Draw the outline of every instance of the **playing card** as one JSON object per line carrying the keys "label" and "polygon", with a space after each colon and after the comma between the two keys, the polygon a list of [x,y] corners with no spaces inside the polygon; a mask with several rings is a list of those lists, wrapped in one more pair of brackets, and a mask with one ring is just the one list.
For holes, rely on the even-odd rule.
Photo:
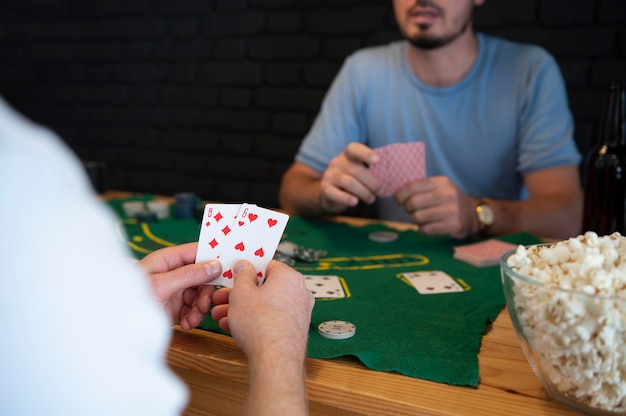
{"label": "playing card", "polygon": [[425,169],[426,165],[425,160],[425,146],[424,142],[414,142],[412,143],[396,143],[374,149],[379,154],[381,161],[377,164],[370,167],[372,174],[381,182],[382,187],[377,194],[382,197],[388,197],[394,195],[398,188],[412,181],[424,178],[426,176]]}
{"label": "playing card", "polygon": [[388,194],[388,174],[389,156],[388,158],[389,148],[386,146],[384,146],[374,149],[379,156],[379,161],[377,164],[370,166],[371,172],[382,185],[382,189],[379,193]]}
{"label": "playing card", "polygon": [[240,204],[216,204],[212,203],[206,205],[202,219],[197,251],[196,256],[196,263],[213,259],[218,259],[220,254],[229,235],[232,231],[234,221],[240,208]]}
{"label": "playing card", "polygon": [[267,265],[273,257],[289,218],[287,214],[259,207],[253,204],[242,204],[233,225],[233,229],[226,242],[219,259],[222,264],[222,275],[210,284],[232,287],[233,283],[233,275],[232,268],[238,260],[245,259],[253,264],[257,272],[257,276],[260,284],[265,280],[265,270]]}
{"label": "playing card", "polygon": [[485,267],[497,265],[504,254],[509,251],[516,248],[516,245],[495,239],[491,239],[467,245],[454,247],[454,253],[453,258],[463,261],[478,267]]}
{"label": "playing card", "polygon": [[443,271],[421,271],[419,272],[410,272],[402,274],[415,288],[420,294],[434,294],[447,293],[462,292],[465,290],[453,278]]}
{"label": "playing card", "polygon": [[306,287],[313,293],[315,298],[345,298],[345,292],[342,284],[342,280],[339,276],[327,275],[304,275],[305,283]]}

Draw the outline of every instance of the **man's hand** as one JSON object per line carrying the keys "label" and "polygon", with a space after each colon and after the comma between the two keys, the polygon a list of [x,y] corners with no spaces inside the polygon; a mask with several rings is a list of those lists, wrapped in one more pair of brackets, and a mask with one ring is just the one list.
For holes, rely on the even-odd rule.
{"label": "man's hand", "polygon": [[234,267],[234,284],[232,289],[224,288],[214,293],[213,298],[214,307],[211,313],[222,329],[231,332],[237,343],[250,358],[259,350],[271,345],[275,347],[282,343],[287,343],[304,353],[314,299],[312,293],[306,288],[303,276],[293,269],[275,260],[271,261],[266,270],[266,280],[262,286],[258,287],[256,272],[251,263],[242,259]]}
{"label": "man's hand", "polygon": [[410,216],[410,221],[418,225],[420,232],[429,235],[448,235],[454,238],[461,239],[478,232],[479,226],[475,213],[476,200],[462,192],[450,179],[444,176],[435,176],[411,182],[397,190],[395,197],[397,203],[402,206]]}
{"label": "man's hand", "polygon": [[360,200],[368,204],[374,203],[376,196],[376,192],[380,189],[381,185],[367,168],[381,161],[378,154],[372,149],[361,143],[351,142],[341,153],[331,160],[327,169],[323,174],[320,183],[320,195],[319,199],[322,210],[328,213],[338,213],[350,207],[356,206]]}
{"label": "man's hand", "polygon": [[162,249],[150,253],[138,263],[149,275],[154,295],[158,302],[162,304],[173,324],[180,324],[183,329],[188,330],[197,326],[209,311],[211,300],[215,287],[205,284],[216,278],[221,273],[221,264],[215,260],[202,263],[194,264],[197,247],[197,243],[191,243]]}
{"label": "man's hand", "polygon": [[307,415],[307,400],[304,368],[304,364],[311,313],[314,303],[314,297],[304,284],[304,278],[300,273],[277,261],[271,261],[266,270],[266,281],[262,286],[258,287],[256,272],[252,264],[242,259],[234,267],[234,285],[232,289],[221,289],[214,293],[213,301],[216,305],[211,312],[213,318],[219,322],[220,328],[231,332],[236,342],[248,357],[250,380],[250,390],[246,414],[258,416],[283,414],[294,415]]}

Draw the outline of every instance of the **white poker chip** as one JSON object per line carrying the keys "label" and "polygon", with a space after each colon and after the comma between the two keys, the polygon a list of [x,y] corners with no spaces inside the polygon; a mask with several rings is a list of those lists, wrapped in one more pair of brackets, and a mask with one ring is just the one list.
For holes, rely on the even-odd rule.
{"label": "white poker chip", "polygon": [[324,322],[318,325],[318,333],[322,336],[326,338],[334,340],[338,340],[347,339],[353,337],[356,333],[356,326],[350,322],[344,321],[333,320]]}
{"label": "white poker chip", "polygon": [[167,218],[170,214],[170,208],[169,204],[165,201],[161,200],[151,200],[146,203],[149,212],[155,213],[159,220]]}
{"label": "white poker chip", "polygon": [[368,233],[368,236],[370,240],[378,242],[392,242],[398,239],[398,233],[391,231],[376,231]]}
{"label": "white poker chip", "polygon": [[133,217],[140,213],[145,212],[145,205],[143,201],[138,201],[135,200],[131,201],[127,201],[122,204],[122,206],[125,216],[129,217]]}

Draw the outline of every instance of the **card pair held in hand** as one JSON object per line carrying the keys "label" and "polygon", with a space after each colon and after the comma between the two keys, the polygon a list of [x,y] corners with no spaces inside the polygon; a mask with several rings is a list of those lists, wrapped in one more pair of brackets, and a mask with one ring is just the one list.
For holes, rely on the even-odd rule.
{"label": "card pair held in hand", "polygon": [[408,183],[415,180],[421,179],[426,177],[425,168],[425,147],[424,142],[415,142],[413,143],[396,143],[374,149],[380,157],[380,162],[371,166],[371,172],[382,185],[382,187],[378,193],[379,197],[388,197],[394,195],[399,188]]}
{"label": "card pair held in hand", "polygon": [[273,257],[289,218],[287,214],[259,207],[253,204],[206,204],[203,215],[196,258],[196,263],[209,260],[216,259],[222,263],[222,275],[209,284],[233,287],[233,275],[232,268],[237,261],[244,259],[250,261],[255,267],[259,284],[265,280],[265,270],[269,262]]}

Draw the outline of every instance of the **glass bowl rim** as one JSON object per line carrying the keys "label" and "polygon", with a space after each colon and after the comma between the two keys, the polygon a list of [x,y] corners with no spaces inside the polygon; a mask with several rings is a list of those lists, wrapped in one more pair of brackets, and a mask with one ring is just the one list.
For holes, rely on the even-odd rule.
{"label": "glass bowl rim", "polygon": [[[504,253],[500,259],[500,267],[503,272],[508,274],[515,278],[538,287],[543,287],[557,290],[565,293],[597,299],[608,300],[613,301],[617,300],[622,301],[626,301],[626,297],[617,295],[595,294],[586,293],[579,290],[563,288],[552,284],[541,282],[533,278],[519,273],[511,268],[507,263],[507,259],[516,252],[518,248],[517,247]],[[546,242],[548,243],[543,243],[524,245],[525,248],[539,246],[553,246],[558,242]]]}

